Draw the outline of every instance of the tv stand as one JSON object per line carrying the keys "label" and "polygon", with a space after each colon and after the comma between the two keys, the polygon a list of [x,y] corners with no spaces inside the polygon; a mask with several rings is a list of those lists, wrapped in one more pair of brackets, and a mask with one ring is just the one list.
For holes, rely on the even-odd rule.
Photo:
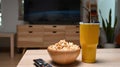
{"label": "tv stand", "polygon": [[18,25],[17,28],[17,48],[47,48],[49,45],[54,44],[60,40],[62,39],[66,39],[65,40],[74,42],[74,43],[79,45],[79,25],[31,25],[28,24],[24,25]]}

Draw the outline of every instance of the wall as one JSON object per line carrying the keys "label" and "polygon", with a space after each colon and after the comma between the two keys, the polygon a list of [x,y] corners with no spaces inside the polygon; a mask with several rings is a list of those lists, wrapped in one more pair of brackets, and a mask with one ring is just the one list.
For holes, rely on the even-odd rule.
{"label": "wall", "polygon": [[118,16],[118,21],[117,28],[115,34],[116,32],[116,37],[118,33],[119,35],[120,31],[120,8],[118,8],[120,5],[120,0],[116,0],[116,5],[117,3],[116,8],[117,6],[116,13],[117,18]]}
{"label": "wall", "polygon": [[18,20],[18,0],[2,0],[1,9],[2,7],[2,26],[0,26],[0,32],[14,32],[15,34],[16,30],[16,25],[18,24],[22,24],[23,22]]}

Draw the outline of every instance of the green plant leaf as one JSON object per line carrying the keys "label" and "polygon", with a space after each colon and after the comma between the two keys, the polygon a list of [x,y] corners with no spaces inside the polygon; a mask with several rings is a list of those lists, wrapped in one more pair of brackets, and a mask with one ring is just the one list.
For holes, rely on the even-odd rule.
{"label": "green plant leaf", "polygon": [[102,25],[106,33],[106,27],[104,19],[102,17]]}
{"label": "green plant leaf", "polygon": [[109,27],[109,23],[107,19],[106,20],[106,27]]}
{"label": "green plant leaf", "polygon": [[101,19],[102,19],[102,24],[103,28],[105,31],[106,33],[106,27],[105,22],[102,16],[101,11],[102,10],[99,10]]}
{"label": "green plant leaf", "polygon": [[112,23],[111,21],[112,21],[111,17],[112,17],[111,13],[111,9],[110,8],[109,15],[109,19],[108,17],[109,23],[110,28]]}

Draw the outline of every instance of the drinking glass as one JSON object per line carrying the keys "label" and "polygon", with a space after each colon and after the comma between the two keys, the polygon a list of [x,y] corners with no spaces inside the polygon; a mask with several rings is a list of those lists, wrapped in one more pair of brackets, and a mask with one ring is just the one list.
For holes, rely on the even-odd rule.
{"label": "drinking glass", "polygon": [[82,61],[88,63],[92,63],[96,61],[96,49],[98,44],[99,38],[99,30],[100,32],[99,27],[99,23],[80,23],[80,43],[82,50]]}

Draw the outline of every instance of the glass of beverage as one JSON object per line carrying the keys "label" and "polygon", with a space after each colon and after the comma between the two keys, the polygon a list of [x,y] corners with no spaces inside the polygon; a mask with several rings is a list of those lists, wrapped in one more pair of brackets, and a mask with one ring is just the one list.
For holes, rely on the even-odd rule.
{"label": "glass of beverage", "polygon": [[80,23],[80,43],[82,50],[82,61],[88,63],[92,63],[96,61],[96,49],[98,44],[99,38],[99,31],[100,33],[99,23]]}

